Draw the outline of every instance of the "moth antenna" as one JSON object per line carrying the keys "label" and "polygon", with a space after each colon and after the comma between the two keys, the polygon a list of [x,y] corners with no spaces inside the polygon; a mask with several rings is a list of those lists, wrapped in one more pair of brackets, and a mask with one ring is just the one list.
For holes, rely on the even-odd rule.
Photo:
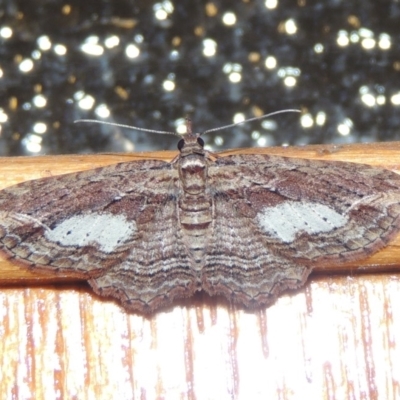
{"label": "moth antenna", "polygon": [[94,120],[90,119],[78,119],[80,120],[75,120],[74,123],[94,123],[107,125],[111,126],[124,128],[151,133],[163,134],[167,134],[176,136],[180,136],[178,133],[174,132],[165,131],[148,129],[139,127],[122,124],[103,121]]}
{"label": "moth antenna", "polygon": [[263,115],[258,117],[254,117],[249,119],[244,120],[240,122],[227,125],[220,127],[207,130],[201,133],[200,135],[203,135],[207,133],[218,131],[233,127],[242,124],[254,121],[263,119],[279,114],[289,112],[296,112],[300,114],[301,110],[295,109],[285,109],[283,110],[277,111]]}

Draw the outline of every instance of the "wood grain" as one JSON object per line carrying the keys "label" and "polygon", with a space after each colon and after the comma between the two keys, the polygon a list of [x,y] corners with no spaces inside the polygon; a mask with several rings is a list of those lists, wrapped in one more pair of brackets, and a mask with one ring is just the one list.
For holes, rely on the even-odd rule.
{"label": "wood grain", "polygon": [[[159,152],[128,154],[74,155],[60,156],[20,157],[0,158],[0,189],[28,180],[91,169],[121,162],[150,159],[157,159],[169,161],[175,157],[177,152]],[[232,154],[270,154],[311,159],[345,161],[360,163],[383,167],[400,173],[400,142],[392,142],[390,143],[342,145],[320,145],[300,147],[287,147],[240,149],[230,150],[218,154],[222,156]],[[383,250],[360,262],[354,262],[341,265],[316,265],[313,274],[350,272],[384,272],[400,270],[400,236]],[[0,284],[31,283],[45,282],[50,283],[74,280],[78,279],[72,275],[61,274],[57,276],[32,272],[26,268],[17,266],[4,259],[0,259]]]}

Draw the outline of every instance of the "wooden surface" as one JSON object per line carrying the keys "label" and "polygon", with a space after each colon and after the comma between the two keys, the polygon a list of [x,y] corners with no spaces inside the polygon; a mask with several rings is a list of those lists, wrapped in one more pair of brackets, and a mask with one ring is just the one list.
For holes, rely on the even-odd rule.
{"label": "wooden surface", "polygon": [[[358,398],[373,399],[400,398],[400,345],[400,309],[399,238],[388,247],[362,263],[334,270],[341,275],[328,275],[329,265],[321,269],[304,289],[281,297],[273,306],[256,310],[244,311],[226,303],[221,299],[211,299],[200,295],[194,299],[183,300],[169,309],[145,318],[135,314],[128,314],[113,301],[98,298],[84,283],[29,273],[4,261],[0,262],[0,391],[2,399],[51,398],[107,399],[328,399]],[[103,165],[148,157],[170,160],[172,153],[154,153],[145,155],[66,156],[0,159],[0,188],[25,180],[92,168]],[[400,142],[383,144],[344,146],[319,146],[303,148],[249,149],[247,153],[258,152],[317,159],[361,162],[400,171]],[[373,274],[359,271],[379,271]]]}

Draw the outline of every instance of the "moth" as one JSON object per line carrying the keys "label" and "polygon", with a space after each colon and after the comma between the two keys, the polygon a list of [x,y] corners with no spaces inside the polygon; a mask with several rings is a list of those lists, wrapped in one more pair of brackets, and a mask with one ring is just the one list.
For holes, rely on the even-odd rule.
{"label": "moth", "polygon": [[211,295],[223,295],[230,301],[249,307],[270,304],[281,292],[302,286],[315,265],[323,263],[340,263],[364,258],[382,248],[400,232],[400,176],[388,170],[353,163],[316,161],[267,155],[233,155],[221,157],[205,150],[201,134],[193,133],[188,122],[187,132],[178,143],[179,155],[170,163],[156,160],[126,162],[82,172],[24,182],[0,191],[0,251],[11,260],[31,268],[46,272],[72,272],[86,278],[96,293],[117,298],[127,310],[145,313],[202,290]]}

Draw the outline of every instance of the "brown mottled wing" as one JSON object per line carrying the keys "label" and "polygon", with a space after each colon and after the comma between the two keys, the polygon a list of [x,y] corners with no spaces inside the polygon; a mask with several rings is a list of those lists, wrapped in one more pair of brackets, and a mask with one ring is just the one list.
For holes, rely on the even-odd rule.
{"label": "brown mottled wing", "polygon": [[[88,171],[26,182],[0,191],[0,248],[9,258],[38,270],[75,272],[87,278],[97,293],[118,297],[125,307],[145,311],[177,296],[190,296],[196,289],[196,280],[191,273],[187,256],[178,227],[176,204],[177,186],[177,171],[168,163],[157,161],[123,163]],[[57,230],[64,220],[79,226],[66,229],[62,236]],[[72,235],[80,239],[80,244],[66,241]],[[100,238],[90,239],[93,230]],[[118,238],[117,243],[109,243],[113,238]],[[122,220],[125,227],[118,228]]]}
{"label": "brown mottled wing", "polygon": [[400,231],[400,176],[387,170],[349,163],[314,161],[263,155],[236,155],[217,159],[209,169],[209,184],[212,191],[214,211],[213,236],[210,241],[202,277],[203,287],[210,294],[222,294],[233,300],[246,305],[270,303],[283,289],[301,287],[316,263],[337,263],[364,258],[385,246]]}

